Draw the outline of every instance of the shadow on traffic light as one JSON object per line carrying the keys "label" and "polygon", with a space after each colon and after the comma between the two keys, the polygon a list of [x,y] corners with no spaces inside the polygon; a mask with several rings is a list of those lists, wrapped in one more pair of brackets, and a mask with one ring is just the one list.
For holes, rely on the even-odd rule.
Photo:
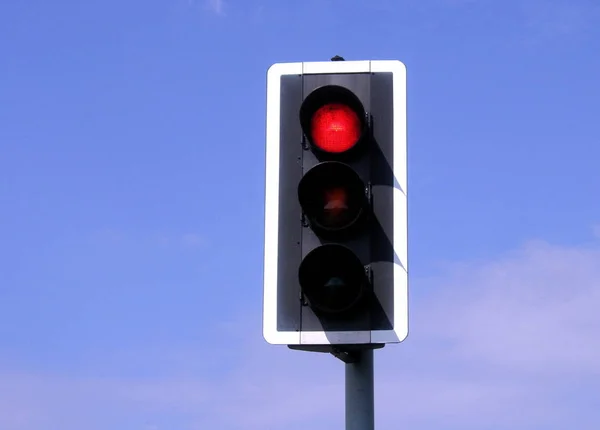
{"label": "shadow on traffic light", "polygon": [[373,146],[371,154],[371,164],[375,167],[372,171],[371,176],[371,182],[372,186],[381,185],[389,186],[404,191],[396,177],[394,175],[392,168],[377,142],[373,138],[372,142]]}

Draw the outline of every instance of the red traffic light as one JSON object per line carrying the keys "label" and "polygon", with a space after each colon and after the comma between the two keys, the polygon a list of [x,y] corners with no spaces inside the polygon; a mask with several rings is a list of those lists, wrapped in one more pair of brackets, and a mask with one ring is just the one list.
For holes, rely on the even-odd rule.
{"label": "red traffic light", "polygon": [[338,103],[330,103],[321,107],[313,114],[311,122],[311,133],[314,145],[325,152],[334,153],[341,153],[346,151],[353,147],[360,139],[362,131],[362,127],[361,120],[355,111],[350,107],[344,104]]}
{"label": "red traffic light", "polygon": [[333,85],[321,87],[315,90],[306,97],[300,109],[300,119],[303,132],[313,148],[325,153],[336,154],[344,153],[356,147],[363,139],[367,130],[366,114],[363,105],[357,96],[346,88]]}

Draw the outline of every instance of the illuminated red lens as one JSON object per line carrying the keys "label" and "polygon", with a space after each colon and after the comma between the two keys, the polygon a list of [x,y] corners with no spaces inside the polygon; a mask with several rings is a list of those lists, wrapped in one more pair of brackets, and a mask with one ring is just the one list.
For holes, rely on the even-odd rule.
{"label": "illuminated red lens", "polygon": [[311,127],[311,131],[313,142],[317,147],[324,151],[332,153],[339,153],[347,151],[357,143],[361,135],[361,121],[355,111],[346,105],[334,103],[324,105],[315,112],[312,118]]}
{"label": "illuminated red lens", "polygon": [[351,209],[355,209],[349,207],[348,196],[347,189],[340,187],[329,189],[325,189],[323,199],[323,208],[321,224],[328,226],[332,225],[348,223],[352,219],[346,219],[353,215]]}

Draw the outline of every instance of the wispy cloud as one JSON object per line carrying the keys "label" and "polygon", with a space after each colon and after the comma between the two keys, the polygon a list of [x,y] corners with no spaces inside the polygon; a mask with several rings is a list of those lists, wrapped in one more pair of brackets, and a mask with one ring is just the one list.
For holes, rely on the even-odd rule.
{"label": "wispy cloud", "polygon": [[125,235],[121,232],[115,229],[111,228],[102,228],[97,230],[96,230],[91,233],[90,238],[94,243],[113,243],[113,244],[122,242],[125,238]]}
{"label": "wispy cloud", "polygon": [[182,235],[181,240],[184,245],[191,246],[200,246],[204,244],[205,242],[204,237],[196,233],[187,233]]}
{"label": "wispy cloud", "polygon": [[[497,15],[496,8],[502,8],[504,13],[512,14],[518,32],[517,37],[524,43],[530,45],[544,44],[550,42],[555,43],[562,40],[568,40],[582,36],[589,30],[597,28],[600,24],[600,4],[595,0],[508,0],[501,2],[497,2],[490,0],[434,0],[430,2],[419,2],[423,4],[463,9],[477,7],[481,13],[484,9],[490,13],[488,17],[495,20]],[[506,32],[511,30],[507,27]]]}
{"label": "wispy cloud", "polygon": [[[600,264],[600,248],[567,248],[534,241],[494,261],[449,265],[443,275],[411,282],[411,332],[406,343],[376,352],[376,396],[378,429],[410,428],[415,430],[488,428],[489,424],[513,430],[537,428],[570,428],[575,421],[578,429],[596,429],[600,421],[589,400],[600,390]],[[136,379],[125,378],[82,379],[15,374],[8,369],[0,370],[0,428],[27,430],[59,427],[64,430],[105,428],[128,422],[131,429],[151,425],[192,430],[203,428],[238,429],[324,429],[343,426],[343,364],[330,356],[299,352],[264,344],[260,332],[260,317],[258,312],[230,320],[216,349],[202,344],[179,356],[171,377]]]}
{"label": "wispy cloud", "polygon": [[562,38],[577,36],[583,34],[589,29],[597,26],[600,22],[600,6],[596,1],[584,0],[528,0],[520,2],[521,10],[527,33],[528,41],[532,43],[551,41]]}
{"label": "wispy cloud", "polygon": [[134,233],[122,231],[112,228],[104,228],[90,233],[90,239],[93,244],[104,245],[116,245],[161,246],[173,246],[200,247],[206,243],[205,237],[199,233],[191,231],[182,233],[172,232],[142,232]]}
{"label": "wispy cloud", "polygon": [[224,15],[225,13],[225,4],[224,0],[207,0],[207,7],[214,13],[218,15]]}

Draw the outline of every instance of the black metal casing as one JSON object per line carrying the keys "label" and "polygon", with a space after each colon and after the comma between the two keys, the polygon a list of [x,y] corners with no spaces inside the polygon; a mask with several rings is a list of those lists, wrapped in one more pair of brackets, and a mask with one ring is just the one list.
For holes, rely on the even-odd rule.
{"label": "black metal casing", "polygon": [[[281,76],[280,123],[279,216],[277,278],[277,331],[315,331],[338,332],[392,330],[394,285],[391,264],[376,264],[382,262],[399,262],[390,240],[393,236],[393,207],[392,190],[395,185],[390,160],[393,160],[393,73],[354,73],[295,75]],[[370,205],[362,226],[345,237],[326,237],[314,231],[306,221],[298,199],[298,186],[304,174],[317,164],[328,160],[339,160],[351,167],[359,176],[365,185],[365,193]],[[349,248],[360,260],[370,281],[370,290],[363,308],[344,317],[322,315],[312,309],[301,291],[298,274],[299,267],[306,254],[325,243],[339,243]],[[360,146],[347,157],[332,157],[312,149],[302,130],[299,113],[303,102],[314,90],[327,85],[336,85],[350,90],[357,96],[365,110],[368,127],[367,134]]]}

